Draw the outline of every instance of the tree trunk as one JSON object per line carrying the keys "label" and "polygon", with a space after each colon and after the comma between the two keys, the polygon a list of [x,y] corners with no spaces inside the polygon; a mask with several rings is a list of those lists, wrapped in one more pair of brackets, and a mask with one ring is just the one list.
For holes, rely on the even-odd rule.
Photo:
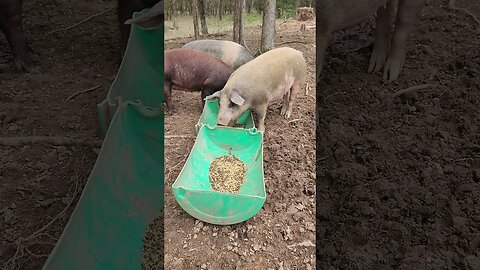
{"label": "tree trunk", "polygon": [[198,0],[198,8],[200,20],[201,26],[202,35],[208,35],[207,22],[206,23],[205,5],[205,1],[203,0]]}
{"label": "tree trunk", "polygon": [[189,12],[188,4],[187,0],[182,0],[181,10],[181,14],[183,15],[187,13],[188,12]]}
{"label": "tree trunk", "polygon": [[[166,14],[166,20],[172,20],[172,15],[173,15],[175,11],[175,6],[176,2],[175,0],[171,0],[171,2],[169,6],[169,12],[170,13]],[[166,8],[165,10],[167,10]]]}
{"label": "tree trunk", "polygon": [[252,9],[254,0],[247,0],[247,11],[250,15]]}
{"label": "tree trunk", "polygon": [[199,27],[198,4],[198,0],[192,0],[192,12],[194,28],[194,38],[197,39],[198,39],[199,35]]}
{"label": "tree trunk", "polygon": [[244,33],[244,16],[245,4],[245,0],[234,0],[234,9],[233,7],[234,15],[233,37],[233,41],[245,46]]}
{"label": "tree trunk", "polygon": [[261,45],[260,54],[268,51],[274,48],[275,38],[276,26],[275,19],[276,4],[276,0],[265,0],[264,9],[262,28]]}
{"label": "tree trunk", "polygon": [[222,0],[218,0],[218,12],[217,10],[219,18],[220,22],[222,20],[223,10]]}
{"label": "tree trunk", "polygon": [[247,0],[242,0],[240,1],[239,16],[240,20],[239,33],[239,44],[240,44],[245,47],[246,47],[244,36],[245,17],[244,15],[245,11],[245,1]]}
{"label": "tree trunk", "polygon": [[239,21],[237,9],[238,9],[238,2],[242,0],[234,0],[233,9],[234,12],[233,17],[233,41],[238,43],[239,31]]}

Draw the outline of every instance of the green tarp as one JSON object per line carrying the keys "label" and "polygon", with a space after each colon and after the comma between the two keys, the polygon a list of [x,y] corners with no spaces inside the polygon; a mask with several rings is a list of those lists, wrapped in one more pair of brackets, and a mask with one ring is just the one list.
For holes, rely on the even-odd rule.
{"label": "green tarp", "polygon": [[[163,70],[163,22],[158,28],[146,30],[132,25],[126,53],[116,78],[111,87],[106,98],[98,107],[100,127],[105,136],[98,158],[76,207],[61,236],[42,269],[48,270],[60,269],[65,270],[126,269],[130,270],[141,269],[142,238],[148,225],[163,207],[164,197],[164,155]],[[137,12],[134,17],[142,14]]]}

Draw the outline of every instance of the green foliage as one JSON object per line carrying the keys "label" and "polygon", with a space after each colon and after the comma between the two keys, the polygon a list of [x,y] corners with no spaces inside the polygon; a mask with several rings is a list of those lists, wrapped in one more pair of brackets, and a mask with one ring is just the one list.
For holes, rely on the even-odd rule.
{"label": "green foliage", "polygon": [[256,12],[252,11],[249,15],[249,13],[245,13],[245,21],[247,24],[259,21],[261,22],[263,19],[263,14],[261,13]]}

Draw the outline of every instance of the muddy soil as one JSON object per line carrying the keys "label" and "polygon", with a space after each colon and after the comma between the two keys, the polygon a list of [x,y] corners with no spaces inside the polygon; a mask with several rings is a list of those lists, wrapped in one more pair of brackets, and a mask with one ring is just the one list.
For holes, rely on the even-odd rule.
{"label": "muddy soil", "polygon": [[[69,136],[80,139],[97,139],[97,121],[96,104],[103,100],[118,68],[119,60],[119,35],[116,19],[116,1],[25,0],[24,5],[24,29],[31,46],[40,56],[42,74],[38,75],[21,74],[14,71],[8,45],[2,34],[0,39],[0,137],[39,135],[44,136]],[[40,269],[51,251],[66,224],[97,158],[96,148],[81,146],[56,146],[41,144],[10,146],[0,145],[0,268],[4,269],[4,263],[14,258],[17,248],[15,241],[21,238],[27,238],[58,216],[51,225],[40,231],[41,235],[25,242],[26,249],[20,249],[15,258],[15,269]],[[89,20],[67,31],[49,32],[71,26],[94,14],[103,12],[108,8],[112,8],[109,12]],[[66,99],[74,93],[97,85],[101,86],[94,91],[79,95],[71,100]],[[5,269],[11,269],[13,264],[9,264]],[[57,216],[65,209],[66,213]]]}
{"label": "muddy soil", "polygon": [[[305,55],[308,65],[308,81],[310,88],[309,97],[302,91],[297,100],[291,118],[287,120],[280,115],[280,101],[271,105],[266,117],[266,132],[264,140],[264,164],[267,198],[263,208],[252,218],[242,223],[229,226],[215,226],[200,222],[185,212],[176,202],[171,191],[171,186],[182,168],[195,140],[188,138],[167,138],[165,145],[166,186],[165,203],[165,269],[313,269],[315,258],[314,252],[315,234],[315,109],[314,90],[315,67],[314,28],[309,28],[307,32],[300,32],[300,22],[290,21],[277,25],[277,43],[294,42],[286,45],[302,51]],[[200,93],[189,93],[174,90],[172,94],[174,104],[177,108],[177,115],[165,115],[165,135],[194,135],[194,127],[201,114]],[[247,47],[255,53],[259,48],[261,27],[249,27],[245,29]],[[188,43],[192,39],[176,39],[166,42],[166,48],[176,48]],[[213,38],[232,40],[231,33],[217,35]],[[315,21],[308,21],[307,25],[312,26]]]}
{"label": "muddy soil", "polygon": [[[317,127],[319,145],[318,154],[317,259],[317,269],[480,269],[480,49],[480,26],[467,14],[449,9],[446,1],[433,0],[420,13],[409,43],[405,66],[400,78],[396,82],[383,84],[381,75],[366,73],[372,47],[353,51],[365,43],[372,34],[372,22],[336,34],[330,47],[317,98],[320,109],[320,123]],[[405,88],[423,84],[434,84],[438,85],[395,98],[391,104],[383,102],[390,94]],[[479,2],[462,0],[455,3],[480,16]]]}
{"label": "muddy soil", "polygon": [[164,221],[163,210],[161,210],[161,213],[151,221],[147,228],[143,239],[142,254],[142,270],[157,270],[164,269],[164,264],[163,266],[164,258],[164,243]]}

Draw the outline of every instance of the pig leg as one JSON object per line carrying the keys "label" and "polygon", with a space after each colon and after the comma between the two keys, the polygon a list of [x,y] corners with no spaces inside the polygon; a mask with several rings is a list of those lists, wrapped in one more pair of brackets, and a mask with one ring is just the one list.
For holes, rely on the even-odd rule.
{"label": "pig leg", "polygon": [[290,76],[286,75],[285,80],[286,78],[285,84],[283,87],[282,92],[284,92],[285,93],[283,97],[283,104],[281,112],[281,115],[286,115],[287,109],[288,111],[289,101],[291,97],[291,88],[295,81],[295,78]]}
{"label": "pig leg", "polygon": [[288,91],[288,92],[284,94],[283,98],[283,102],[281,112],[280,114],[283,115],[281,116],[285,115],[286,111],[287,111],[289,99],[290,97],[289,98],[290,91]]}
{"label": "pig leg", "polygon": [[176,114],[175,113],[175,109],[173,106],[171,99],[172,86],[171,82],[167,81],[165,81],[164,84],[164,98],[170,115]]}
{"label": "pig leg", "polygon": [[265,132],[265,119],[268,107],[268,103],[267,102],[263,104],[258,106],[255,110],[257,114],[258,124],[259,122],[258,129],[259,131]]}
{"label": "pig leg", "polygon": [[293,106],[295,100],[297,96],[300,91],[300,85],[299,81],[295,81],[291,87],[290,98],[289,100],[287,112],[286,111],[285,117],[286,119],[290,118],[291,114],[292,114]]}
{"label": "pig leg", "polygon": [[376,73],[382,70],[384,66],[387,56],[388,50],[390,45],[391,37],[391,29],[393,13],[394,5],[394,0],[390,0],[385,7],[380,7],[377,12],[376,24],[375,31],[375,37],[374,48],[371,56],[369,65],[368,72],[372,72]]}
{"label": "pig leg", "polygon": [[392,47],[388,56],[386,64],[384,68],[383,75],[384,80],[388,80],[393,81],[397,79],[404,65],[406,52],[406,43],[419,11],[424,5],[426,0],[400,0],[398,8],[397,17],[395,25],[395,30],[392,41]]}
{"label": "pig leg", "polygon": [[203,99],[207,98],[205,97],[209,95],[210,91],[204,89],[204,90],[201,91],[201,97],[202,111],[205,106],[205,100]]}
{"label": "pig leg", "polygon": [[30,73],[38,73],[40,72],[39,68],[35,66],[34,62],[36,62],[36,56],[27,44],[22,27],[22,1],[16,0],[11,1],[4,1],[4,3],[0,3],[0,30],[4,33],[9,44],[12,52],[15,64],[17,70],[24,70]]}
{"label": "pig leg", "polygon": [[330,31],[326,31],[320,32],[317,30],[317,34],[316,55],[316,84],[318,88],[318,86],[320,82],[321,73],[325,59],[325,56],[329,41],[331,37],[331,33]]}

